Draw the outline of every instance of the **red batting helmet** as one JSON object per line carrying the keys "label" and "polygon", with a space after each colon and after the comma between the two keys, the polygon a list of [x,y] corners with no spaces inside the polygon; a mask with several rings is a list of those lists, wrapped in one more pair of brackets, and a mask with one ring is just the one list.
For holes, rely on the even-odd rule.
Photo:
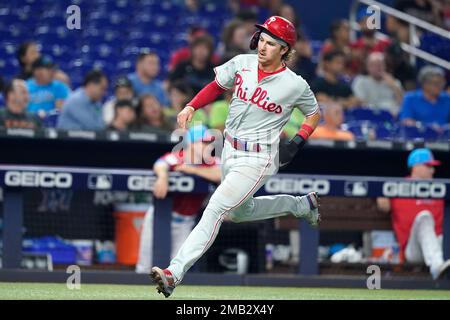
{"label": "red batting helmet", "polygon": [[250,47],[251,51],[252,50],[256,49],[261,31],[265,31],[274,37],[282,40],[288,44],[291,48],[295,45],[297,38],[296,31],[294,26],[291,22],[284,18],[279,16],[272,16],[265,21],[263,25],[258,24],[254,25],[259,29],[253,36],[251,40]]}

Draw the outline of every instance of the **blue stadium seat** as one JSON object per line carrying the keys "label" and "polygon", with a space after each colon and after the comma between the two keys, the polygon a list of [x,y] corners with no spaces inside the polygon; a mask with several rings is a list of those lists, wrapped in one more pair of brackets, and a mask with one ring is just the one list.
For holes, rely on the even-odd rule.
{"label": "blue stadium seat", "polygon": [[49,128],[56,128],[57,123],[60,113],[58,110],[55,110],[48,113],[43,120],[43,126]]}
{"label": "blue stadium seat", "polygon": [[361,140],[372,140],[376,138],[376,125],[373,123],[369,121],[350,121],[342,125],[342,128],[349,131],[353,133],[356,139]]}
{"label": "blue stadium seat", "polygon": [[413,126],[399,125],[395,130],[395,134],[396,138],[403,140],[417,140],[434,141],[439,138],[439,132],[430,126],[422,125],[418,124],[417,126]]}
{"label": "blue stadium seat", "polygon": [[345,111],[345,119],[348,121],[361,121],[365,120],[377,123],[393,122],[394,120],[392,115],[390,112],[383,110],[375,110],[367,108],[362,107],[356,108],[349,110]]}
{"label": "blue stadium seat", "polygon": [[449,124],[445,126],[444,125],[442,133],[440,134],[438,139],[442,141],[450,141],[450,124]]}

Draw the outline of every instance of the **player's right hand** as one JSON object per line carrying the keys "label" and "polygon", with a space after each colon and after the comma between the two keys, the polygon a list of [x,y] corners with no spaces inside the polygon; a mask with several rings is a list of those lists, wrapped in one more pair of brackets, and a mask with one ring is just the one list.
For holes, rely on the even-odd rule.
{"label": "player's right hand", "polygon": [[177,121],[178,125],[181,129],[186,129],[186,124],[191,121],[194,114],[195,110],[192,106],[185,106],[182,111],[180,111],[177,117]]}
{"label": "player's right hand", "polygon": [[168,190],[168,180],[164,178],[158,178],[155,183],[154,187],[153,194],[157,199],[163,199],[166,197]]}

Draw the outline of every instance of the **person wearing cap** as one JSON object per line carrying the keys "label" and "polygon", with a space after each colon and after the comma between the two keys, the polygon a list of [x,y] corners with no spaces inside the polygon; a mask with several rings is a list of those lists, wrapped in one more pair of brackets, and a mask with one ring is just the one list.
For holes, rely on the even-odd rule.
{"label": "person wearing cap", "polygon": [[[153,196],[157,199],[163,199],[167,197],[169,186],[169,172],[174,171],[181,172],[185,174],[198,176],[214,183],[219,183],[221,175],[220,170],[220,159],[209,154],[206,149],[210,142],[214,141],[214,136],[210,135],[207,128],[202,125],[197,125],[188,130],[184,138],[185,147],[180,151],[166,153],[155,162],[153,169],[157,178],[154,185]],[[171,249],[171,257],[174,256],[193,228],[198,214],[208,194],[188,194],[174,193],[172,197],[173,201],[173,207],[171,229],[172,246]],[[154,214],[154,207],[150,206],[146,213],[141,234],[139,256],[136,268],[136,272],[141,273],[149,273],[152,265],[153,225]]]}
{"label": "person wearing cap", "polygon": [[54,64],[50,57],[46,56],[42,56],[32,63],[33,72],[33,77],[26,82],[30,97],[28,108],[28,112],[36,113],[41,116],[44,116],[50,112],[61,108],[64,102],[68,97],[70,90],[67,85],[60,81],[53,79],[54,71]]}
{"label": "person wearing cap", "polygon": [[418,80],[421,86],[421,89],[407,93],[404,98],[399,118],[405,125],[414,125],[418,122],[429,125],[442,126],[450,123],[450,94],[444,91],[446,83],[444,70],[435,66],[425,66],[419,71]]}
{"label": "person wearing cap", "polygon": [[124,132],[128,131],[136,118],[136,114],[133,102],[130,100],[119,100],[115,102],[114,120],[111,123],[107,128],[109,130],[113,130],[117,131]]}
{"label": "person wearing cap", "polygon": [[114,86],[114,96],[106,102],[103,106],[103,118],[106,125],[109,125],[114,120],[115,112],[114,114],[115,109],[115,105],[117,101],[122,100],[131,100],[134,106],[138,103],[134,99],[134,91],[131,83],[129,79],[125,76],[121,76],[116,79]]}
{"label": "person wearing cap", "polygon": [[[442,244],[442,229],[444,209],[444,200],[439,199],[387,198],[378,198],[377,203],[380,210],[391,213],[394,232],[401,249],[401,254],[408,262],[415,263],[425,263],[429,268],[432,278],[435,280],[439,279],[450,267],[450,259],[444,262]],[[407,164],[410,171],[410,175],[407,179],[422,180],[420,179],[432,180],[435,172],[435,166],[439,166],[442,162],[435,160],[431,151],[426,148],[412,150],[408,157]]]}

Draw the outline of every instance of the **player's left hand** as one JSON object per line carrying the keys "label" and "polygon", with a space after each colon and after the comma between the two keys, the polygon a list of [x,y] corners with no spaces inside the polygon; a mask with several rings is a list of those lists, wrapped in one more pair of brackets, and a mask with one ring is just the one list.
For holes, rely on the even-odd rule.
{"label": "player's left hand", "polygon": [[299,150],[305,143],[306,142],[301,136],[297,135],[294,138],[287,142],[280,143],[279,150],[279,169],[281,169],[285,167],[292,161],[296,154]]}

